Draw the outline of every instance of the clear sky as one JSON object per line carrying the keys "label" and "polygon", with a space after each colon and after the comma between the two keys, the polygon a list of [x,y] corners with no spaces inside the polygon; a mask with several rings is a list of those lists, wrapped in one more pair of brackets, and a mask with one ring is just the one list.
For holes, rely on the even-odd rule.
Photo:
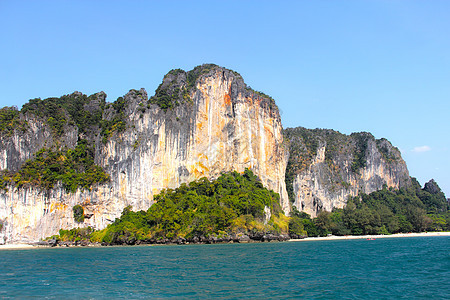
{"label": "clear sky", "polygon": [[272,96],[281,110],[284,127],[330,128],[345,133],[369,131],[377,138],[385,137],[401,150],[410,172],[422,185],[432,177],[450,198],[450,121],[450,1],[360,1],[325,1],[111,1],[14,1],[0,0],[0,106],[21,106],[31,98],[59,96],[77,91],[87,94],[105,91],[110,102],[132,89],[145,88],[151,97],[166,72],[174,68],[189,70],[202,63],[213,63],[238,71],[249,86]]}

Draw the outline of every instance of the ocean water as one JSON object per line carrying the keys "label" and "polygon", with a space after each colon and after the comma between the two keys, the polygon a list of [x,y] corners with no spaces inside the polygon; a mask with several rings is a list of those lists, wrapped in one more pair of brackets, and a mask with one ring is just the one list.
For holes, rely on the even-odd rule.
{"label": "ocean water", "polygon": [[296,299],[300,298],[329,299],[409,299],[413,298],[450,299],[450,237],[414,237],[404,238],[378,239],[373,241],[363,240],[349,240],[239,244],[165,246],[152,246],[10,250],[0,251],[0,298],[101,299],[105,298],[200,299],[208,298],[223,299],[255,298],[260,299]]}

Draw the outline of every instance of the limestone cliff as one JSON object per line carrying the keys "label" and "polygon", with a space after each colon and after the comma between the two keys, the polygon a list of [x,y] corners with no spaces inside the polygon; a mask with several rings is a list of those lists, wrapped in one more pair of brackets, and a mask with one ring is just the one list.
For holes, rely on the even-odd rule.
{"label": "limestone cliff", "polygon": [[[126,206],[130,206],[135,210],[147,209],[152,205],[154,195],[166,188],[174,188],[202,177],[213,179],[228,171],[242,172],[248,167],[261,179],[264,186],[280,194],[281,207],[287,215],[293,205],[314,217],[319,211],[344,206],[348,197],[381,189],[385,186],[396,188],[408,186],[412,183],[399,151],[384,139],[376,140],[370,133],[356,133],[348,136],[332,130],[296,128],[283,130],[278,109],[273,99],[248,87],[238,73],[215,65],[202,65],[188,72],[179,69],[170,71],[165,77],[153,96],[149,98],[145,89],[133,90],[111,103],[107,103],[103,92],[88,96],[78,92],[58,98],[32,99],[22,109],[4,108],[0,110],[0,224],[0,242],[29,242],[53,235],[60,229],[91,226],[96,229],[104,228],[118,217]],[[109,181],[92,185],[84,172],[79,186],[73,185],[78,175],[75,171],[57,175],[53,171],[69,166],[83,172],[94,165],[108,175]],[[40,152],[43,160],[52,157],[48,174],[38,174],[35,169],[18,175],[28,163],[37,161]],[[76,204],[84,207],[85,221],[80,224],[75,222],[72,209]],[[71,155],[83,162],[81,166],[70,160]],[[54,179],[50,184],[42,185],[39,180]]]}
{"label": "limestone cliff", "polygon": [[345,135],[332,130],[318,129],[313,130],[300,127],[285,129],[285,137],[290,143],[290,156],[286,172],[286,182],[290,200],[299,210],[304,211],[314,217],[321,210],[330,211],[334,208],[342,208],[345,204],[348,196],[356,196],[359,192],[368,193],[382,189],[384,185],[395,188],[405,187],[411,184],[409,173],[398,149],[394,147],[385,139],[376,140],[370,133],[355,133],[351,135]]}
{"label": "limestone cliff", "polygon": [[[31,185],[19,187],[10,186],[7,191],[0,192],[0,220],[3,224],[0,236],[8,242],[35,241],[56,233],[61,228],[66,229],[81,226],[91,226],[98,229],[103,228],[119,216],[124,207],[131,205],[134,210],[146,209],[153,204],[153,196],[163,188],[173,188],[201,177],[216,178],[223,172],[235,170],[242,172],[246,168],[252,169],[261,179],[264,185],[280,194],[282,207],[287,214],[290,208],[284,180],[288,153],[284,145],[280,116],[273,99],[246,86],[241,76],[235,72],[213,65],[203,65],[189,72],[174,70],[167,74],[153,97],[149,99],[145,90],[132,90],[112,104],[105,103],[106,94],[100,93],[88,97],[79,93],[66,95],[80,107],[69,107],[54,116],[38,114],[36,108],[40,102],[36,100],[36,107],[20,115],[21,120],[27,123],[26,130],[11,130],[10,134],[1,134],[0,157],[1,168],[15,171],[42,147],[73,148],[79,139],[87,139],[95,145],[95,160],[110,176],[110,183],[94,186],[89,190],[78,189],[75,193],[69,193],[59,185],[48,191]],[[83,224],[74,223],[72,208],[78,203],[84,207],[86,218]],[[89,117],[82,119],[80,111]],[[89,123],[85,119],[99,121]]]}

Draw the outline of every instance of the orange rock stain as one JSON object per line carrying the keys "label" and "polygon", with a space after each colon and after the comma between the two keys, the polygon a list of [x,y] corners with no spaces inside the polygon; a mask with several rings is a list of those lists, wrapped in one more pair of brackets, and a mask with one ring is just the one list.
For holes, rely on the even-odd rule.
{"label": "orange rock stain", "polygon": [[50,212],[59,211],[63,211],[67,209],[67,205],[60,203],[52,203],[50,207]]}
{"label": "orange rock stain", "polygon": [[227,106],[231,106],[231,98],[229,94],[228,93],[224,95],[224,105]]}

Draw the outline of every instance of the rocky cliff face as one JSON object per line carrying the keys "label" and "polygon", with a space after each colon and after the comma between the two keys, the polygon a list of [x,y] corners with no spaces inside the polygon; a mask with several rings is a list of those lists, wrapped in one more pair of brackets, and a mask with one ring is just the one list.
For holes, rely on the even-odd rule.
{"label": "rocky cliff face", "polygon": [[[61,186],[45,191],[33,186],[18,188],[11,187],[8,191],[0,192],[0,220],[3,224],[1,237],[8,242],[35,241],[56,233],[61,228],[65,229],[82,226],[91,226],[98,229],[103,228],[119,216],[124,207],[131,205],[134,210],[146,209],[153,204],[153,196],[163,188],[172,188],[202,177],[215,178],[224,172],[235,170],[241,172],[250,167],[261,179],[264,185],[280,194],[282,208],[288,213],[290,208],[284,180],[288,153],[284,146],[281,121],[277,107],[271,98],[248,88],[238,73],[212,65],[205,65],[188,72],[177,70],[169,72],[153,97],[148,99],[145,90],[132,90],[119,101],[111,105],[104,106],[104,94],[99,94],[86,100],[83,108],[91,112],[102,111],[102,122],[114,124],[106,129],[95,126],[86,127],[74,126],[70,119],[62,130],[63,134],[55,142],[54,133],[47,122],[28,113],[20,118],[27,118],[28,128],[25,132],[14,131],[12,135],[2,137],[0,148],[0,161],[2,169],[16,170],[40,148],[53,146],[73,148],[79,138],[89,139],[95,146],[95,162],[104,168],[111,178],[110,183],[94,187],[90,190],[79,190],[75,193],[68,193]],[[72,208],[78,204],[84,207],[87,218],[83,224],[74,223]],[[124,122],[117,121],[119,109]],[[120,125],[124,129],[116,130]]]}
{"label": "rocky cliff face", "polygon": [[370,133],[356,133],[348,136],[332,130],[308,129],[299,127],[285,129],[285,136],[290,142],[290,156],[286,173],[286,181],[291,203],[301,210],[315,217],[320,210],[330,211],[334,208],[342,208],[345,204],[348,196],[355,196],[362,192],[367,194],[380,189],[384,186],[396,188],[409,186],[411,182],[407,168],[398,149],[394,147],[385,139],[376,140]]}
{"label": "rocky cliff face", "polygon": [[[26,160],[32,158],[33,154],[43,148],[48,148],[53,146],[56,142],[47,124],[40,118],[32,114],[25,114],[21,116],[22,121],[26,123],[26,130],[15,130],[14,134],[10,136],[0,134],[0,171],[5,169],[13,171],[17,171]],[[74,126],[66,126],[65,134],[59,137],[58,140],[59,144],[73,148],[77,142],[77,128]]]}

